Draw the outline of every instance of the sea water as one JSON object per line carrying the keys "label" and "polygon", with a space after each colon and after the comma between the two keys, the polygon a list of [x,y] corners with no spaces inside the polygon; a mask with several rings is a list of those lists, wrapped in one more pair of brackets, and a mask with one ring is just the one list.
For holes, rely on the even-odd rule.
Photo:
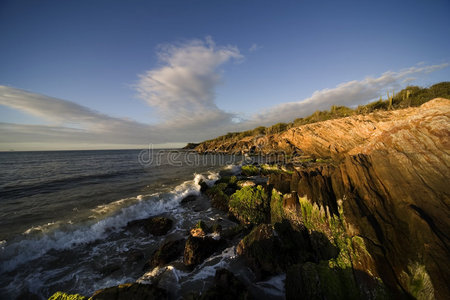
{"label": "sea water", "polygon": [[[139,263],[132,257],[143,255],[145,261],[167,236],[155,237],[143,232],[126,230],[125,227],[129,221],[159,215],[170,217],[175,223],[168,236],[183,237],[189,228],[199,220],[227,222],[225,214],[212,208],[207,200],[181,206],[180,201],[189,194],[200,195],[200,179],[211,185],[219,178],[219,171],[235,172],[243,157],[216,155],[203,155],[181,150],[106,150],[97,151],[0,152],[0,299],[13,299],[24,293],[34,293],[44,300],[58,290],[90,296],[95,290],[127,282],[144,281],[146,277],[142,267],[142,258]],[[236,256],[234,246],[210,258],[191,272],[171,266],[171,291],[174,298],[190,290],[203,291],[211,281],[217,268],[226,267],[240,273],[241,278],[257,290],[268,290],[267,295],[276,298],[282,297],[282,289],[277,281],[279,276],[265,283],[253,282],[252,275]]]}

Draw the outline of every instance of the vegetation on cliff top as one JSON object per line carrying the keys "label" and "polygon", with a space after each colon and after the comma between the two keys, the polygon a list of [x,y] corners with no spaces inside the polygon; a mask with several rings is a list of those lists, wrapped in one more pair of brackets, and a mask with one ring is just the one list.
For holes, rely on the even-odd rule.
{"label": "vegetation on cliff top", "polygon": [[260,126],[254,129],[241,132],[231,132],[213,139],[202,142],[204,143],[230,141],[237,141],[246,137],[281,133],[291,128],[328,120],[342,118],[354,115],[367,114],[379,110],[392,110],[419,106],[437,97],[441,97],[450,99],[450,82],[441,82],[427,88],[423,88],[416,86],[409,86],[397,93],[392,92],[391,95],[388,91],[386,100],[380,99],[365,105],[361,105],[354,109],[343,106],[337,106],[333,105],[329,110],[321,111],[318,110],[308,117],[298,118],[289,123],[278,123],[269,127]]}

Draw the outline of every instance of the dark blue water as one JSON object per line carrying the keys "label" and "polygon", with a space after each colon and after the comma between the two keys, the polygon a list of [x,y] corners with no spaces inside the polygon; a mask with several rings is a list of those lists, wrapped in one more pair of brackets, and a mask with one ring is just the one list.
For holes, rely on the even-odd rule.
{"label": "dark blue water", "polygon": [[[82,293],[89,295],[97,289],[138,279],[142,274],[142,269],[127,262],[130,251],[141,251],[148,254],[162,239],[128,232],[122,229],[129,221],[154,215],[166,214],[176,221],[171,234],[185,234],[187,228],[199,219],[212,219],[220,217],[220,213],[207,206],[204,211],[180,205],[180,200],[189,194],[199,194],[198,180],[202,179],[211,183],[219,177],[217,172],[231,163],[236,163],[240,158],[219,156],[204,156],[184,151],[164,151],[142,152],[138,150],[100,151],[9,152],[0,153],[0,299],[14,299],[23,292],[36,294],[44,299],[59,290]],[[113,274],[104,273],[104,268],[112,264],[123,266]]]}

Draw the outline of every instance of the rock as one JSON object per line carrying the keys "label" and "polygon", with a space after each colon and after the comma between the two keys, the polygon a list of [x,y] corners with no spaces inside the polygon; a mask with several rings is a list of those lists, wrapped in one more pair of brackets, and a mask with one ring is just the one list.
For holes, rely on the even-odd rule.
{"label": "rock", "polygon": [[251,229],[251,226],[248,226],[240,224],[226,229],[222,231],[221,236],[222,238],[230,240],[236,237],[243,236],[249,233]]}
{"label": "rock", "polygon": [[295,265],[289,269],[286,275],[286,300],[297,299],[301,294],[303,299],[362,299],[353,276],[353,273],[351,269],[337,269],[331,268],[324,262],[317,264],[309,262],[302,265]]}
{"label": "rock", "polygon": [[153,235],[157,236],[161,236],[167,234],[167,233],[172,227],[173,222],[171,219],[164,217],[149,217],[151,218],[136,220],[127,223],[127,228],[140,227],[144,229],[147,232]]}
{"label": "rock", "polygon": [[258,224],[266,222],[270,219],[270,200],[267,192],[265,188],[260,185],[254,187],[248,186],[243,188],[239,190],[234,194],[230,197],[229,206],[230,211],[241,223],[246,224]]}
{"label": "rock", "polygon": [[149,284],[129,283],[119,285],[99,290],[95,292],[90,299],[95,300],[128,300],[132,299],[147,300],[169,299],[166,291],[153,285]]}
{"label": "rock", "polygon": [[106,276],[110,275],[115,272],[120,270],[121,268],[121,266],[117,264],[111,264],[104,266],[100,269],[100,273],[104,276]]}
{"label": "rock", "polygon": [[241,180],[237,182],[237,185],[241,188],[248,186],[254,186],[256,185],[254,181],[248,180]]}
{"label": "rock", "polygon": [[151,258],[144,267],[144,269],[150,268],[154,268],[158,266],[163,266],[175,260],[179,257],[183,255],[183,252],[185,243],[185,239],[179,239],[177,240],[172,240],[166,241],[152,254]]}
{"label": "rock", "polygon": [[289,193],[291,191],[290,187],[291,183],[291,175],[287,173],[271,173],[269,176],[268,185],[272,185],[275,189],[283,194]]}
{"label": "rock", "polygon": [[200,188],[200,192],[206,192],[209,188],[208,184],[205,181],[201,180],[199,182]]}
{"label": "rock", "polygon": [[245,300],[253,299],[253,298],[244,284],[235,277],[233,273],[225,269],[218,269],[215,274],[214,282],[212,287],[208,289],[205,293],[200,296],[199,299],[204,300],[228,299]]}
{"label": "rock", "polygon": [[[450,99],[435,99],[419,107],[354,116],[295,127],[280,134],[250,137],[229,144],[205,143],[198,146],[201,150],[237,151],[258,145],[262,152],[283,151],[287,153],[300,149],[302,154],[314,158],[332,158],[332,162],[322,163],[313,162],[304,167],[298,167],[291,180],[290,189],[297,192],[300,198],[322,207],[326,216],[339,214],[338,202],[342,201],[347,237],[364,236],[369,256],[363,254],[364,260],[352,263],[379,278],[397,295],[443,299],[450,299],[450,287],[446,281],[450,276],[450,219],[448,211],[450,195],[448,184],[450,164]],[[290,202],[289,213],[284,215],[294,224],[303,221],[301,212],[295,217],[294,213],[298,207],[295,202]],[[283,207],[285,213],[288,207]]]}
{"label": "rock", "polygon": [[206,191],[206,195],[210,198],[212,206],[223,211],[227,212],[228,210],[229,197],[225,192],[226,188],[227,190],[228,184],[226,183],[219,183],[210,188]]}
{"label": "rock", "polygon": [[265,224],[261,224],[252,230],[238,245],[236,249],[237,254],[245,257],[250,266],[255,272],[258,278],[262,278],[266,275],[281,273],[282,270],[276,261],[278,254],[277,240],[275,234],[271,225]]}
{"label": "rock", "polygon": [[315,253],[311,245],[310,237],[306,228],[298,229],[294,229],[286,219],[283,222],[274,224],[274,228],[268,224],[262,224],[256,227],[245,237],[240,242],[237,247],[237,254],[245,257],[250,266],[255,272],[258,278],[276,274],[286,271],[289,266],[297,263],[309,261],[317,261],[320,259],[328,259],[337,256],[336,249],[329,243],[325,246],[335,249],[331,256],[325,255],[321,257],[319,253]]}
{"label": "rock", "polygon": [[[65,293],[61,292],[56,292],[56,293],[52,295],[49,299],[50,300],[72,300],[72,298],[68,298],[68,296],[72,296],[74,300],[87,300],[87,298],[83,296],[77,294],[75,295],[69,295]],[[27,290],[28,291],[24,291],[15,299],[18,300],[41,300],[41,297]]]}
{"label": "rock", "polygon": [[132,249],[126,252],[125,253],[127,261],[128,262],[134,263],[139,261],[143,259],[144,258],[144,254],[140,251],[138,250],[134,250]]}
{"label": "rock", "polygon": [[[50,300],[88,300],[88,298],[84,296],[77,294],[69,294],[62,292],[58,291],[60,292],[57,292],[47,299]],[[17,299],[17,300],[34,299],[40,299],[40,297],[36,296],[36,298],[21,298],[20,295]]]}
{"label": "rock", "polygon": [[189,195],[187,196],[181,200],[181,204],[184,204],[195,201],[197,198],[197,196],[195,195]]}
{"label": "rock", "polygon": [[185,147],[181,148],[187,150],[192,150],[196,148],[199,144],[200,143],[188,143]]}
{"label": "rock", "polygon": [[207,236],[203,237],[199,237],[189,236],[186,242],[184,252],[184,264],[188,267],[192,268],[201,263],[208,257],[218,250],[223,244],[223,240],[216,240],[211,237]]}

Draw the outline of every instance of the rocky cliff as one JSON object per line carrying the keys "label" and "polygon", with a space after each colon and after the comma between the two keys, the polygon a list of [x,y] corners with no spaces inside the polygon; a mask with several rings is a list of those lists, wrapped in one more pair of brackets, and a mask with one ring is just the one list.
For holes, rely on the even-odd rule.
{"label": "rocky cliff", "polygon": [[[379,112],[301,126],[279,134],[245,138],[239,141],[209,142],[200,144],[195,150],[202,152],[257,152],[266,153],[278,151],[316,158],[332,158],[320,163],[298,163],[293,174],[271,175],[269,183],[290,196],[284,198],[282,204],[282,215],[293,223],[307,223],[306,216],[311,216],[311,210],[326,211],[325,215],[345,215],[345,230],[354,251],[350,254],[355,277],[358,270],[380,278],[391,290],[418,298],[450,299],[450,289],[448,283],[450,276],[450,180],[450,100],[438,98],[419,107],[393,111]],[[358,254],[356,241],[361,241],[365,249]],[[307,268],[303,267],[296,274],[301,277]],[[302,202],[314,205],[307,210]],[[367,284],[362,277],[358,284]]]}

